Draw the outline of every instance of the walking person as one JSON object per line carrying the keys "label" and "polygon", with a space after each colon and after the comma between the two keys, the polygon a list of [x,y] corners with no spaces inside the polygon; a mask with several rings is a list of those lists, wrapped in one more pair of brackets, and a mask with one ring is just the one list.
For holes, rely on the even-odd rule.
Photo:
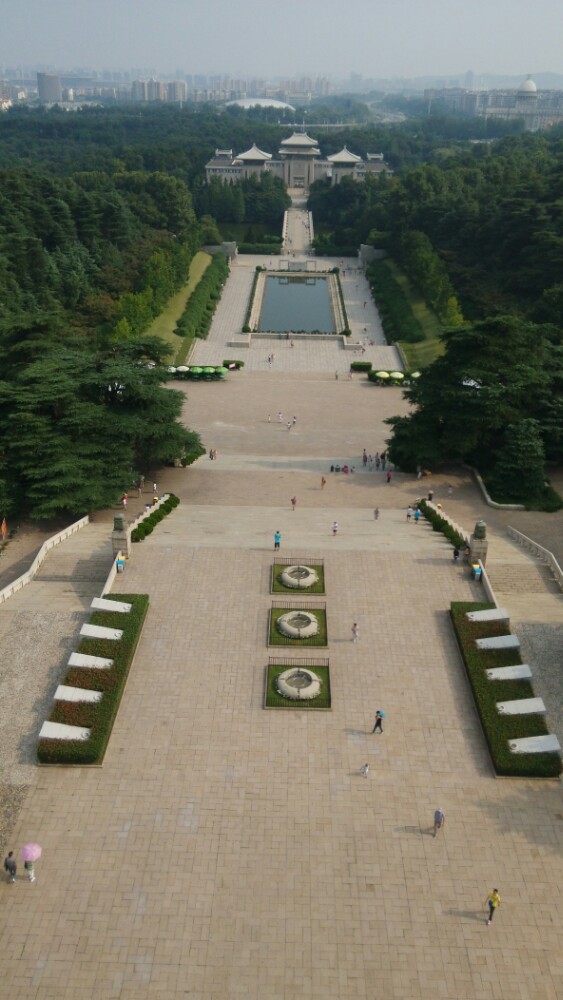
{"label": "walking person", "polygon": [[275,550],[280,550],[281,534],[278,528],[274,535],[274,546]]}
{"label": "walking person", "polygon": [[376,520],[376,522],[379,518],[380,512],[378,507],[377,506],[374,510],[373,515],[374,513],[374,520]]}
{"label": "walking person", "polygon": [[278,413],[278,422],[283,422],[283,415],[281,411],[279,412]]}
{"label": "walking person", "polygon": [[157,483],[155,480],[153,483],[153,494],[157,494]]}
{"label": "walking person", "polygon": [[16,881],[17,867],[17,863],[15,857],[14,859],[13,851],[9,851],[4,861],[4,868],[7,874],[7,879],[8,883],[13,883]]}
{"label": "walking person", "polygon": [[34,868],[34,862],[30,860],[26,860],[24,863],[24,867],[27,872],[29,881],[33,883],[36,879]]}
{"label": "walking person", "polygon": [[291,500],[292,510],[295,511],[297,502],[297,498],[295,496],[291,498]]}
{"label": "walking person", "polygon": [[459,560],[460,555],[460,551],[458,547],[456,546],[453,551],[453,560],[456,564]]}
{"label": "walking person", "polygon": [[442,810],[439,806],[435,811],[434,815],[434,819],[433,836],[436,837],[437,833],[445,824],[445,815]]}
{"label": "walking person", "polygon": [[491,925],[494,915],[495,911],[500,905],[501,901],[499,893],[497,888],[494,888],[485,901],[485,904],[488,905],[489,911],[489,916],[487,921],[487,925]]}
{"label": "walking person", "polygon": [[293,425],[291,420],[290,420],[288,421],[287,422],[287,430],[290,431],[291,431]]}
{"label": "walking person", "polygon": [[354,623],[351,629],[352,636],[352,640],[354,643],[358,641],[359,637],[359,627],[357,623]]}
{"label": "walking person", "polygon": [[323,475],[323,477],[321,477],[321,490],[323,490],[326,484],[326,480]]}
{"label": "walking person", "polygon": [[415,524],[418,524],[421,514],[420,509],[417,507],[414,512],[414,520]]}
{"label": "walking person", "polygon": [[338,524],[335,520],[332,525],[332,535],[335,536],[337,535],[338,529]]}
{"label": "walking person", "polygon": [[272,414],[268,413],[268,423],[272,422],[271,421],[271,415]]}
{"label": "walking person", "polygon": [[386,474],[386,480],[387,484],[390,484],[392,479],[392,473],[389,469]]}
{"label": "walking person", "polygon": [[447,494],[448,498],[451,498],[453,494],[453,489],[451,485],[449,485],[447,489]]}
{"label": "walking person", "polygon": [[372,734],[378,732],[383,734],[382,723],[384,717],[384,713],[380,710],[377,710],[375,715],[374,726],[373,731],[372,729]]}
{"label": "walking person", "polygon": [[363,451],[362,460],[364,468],[367,466],[368,462],[368,458],[365,448]]}
{"label": "walking person", "polygon": [[433,494],[433,490],[429,490],[427,494],[427,500],[430,502],[432,502],[434,493]]}
{"label": "walking person", "polygon": [[369,772],[369,763],[366,763],[360,767],[360,774],[362,775],[367,779]]}
{"label": "walking person", "polygon": [[406,512],[406,517],[407,523],[410,522],[412,517],[414,513],[414,511],[411,505],[409,505]]}

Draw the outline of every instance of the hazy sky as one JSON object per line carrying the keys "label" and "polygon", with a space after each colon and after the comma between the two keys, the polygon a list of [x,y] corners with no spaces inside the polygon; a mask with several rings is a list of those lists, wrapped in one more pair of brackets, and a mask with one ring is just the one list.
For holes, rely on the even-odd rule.
{"label": "hazy sky", "polygon": [[471,68],[476,73],[524,74],[545,71],[563,72],[563,0],[61,0],[59,0],[0,0],[0,66],[44,64],[64,68],[76,66],[103,68],[153,67],[159,72],[217,72],[260,76],[314,74],[346,77],[352,72],[374,77],[458,75]]}

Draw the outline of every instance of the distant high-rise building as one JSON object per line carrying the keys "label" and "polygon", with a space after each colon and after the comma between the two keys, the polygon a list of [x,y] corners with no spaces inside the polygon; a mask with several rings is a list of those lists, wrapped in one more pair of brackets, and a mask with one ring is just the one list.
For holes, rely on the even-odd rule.
{"label": "distant high-rise building", "polygon": [[185,80],[175,80],[168,83],[166,89],[166,94],[168,102],[177,102],[175,103],[186,101],[187,97],[187,86]]}
{"label": "distant high-rise building", "polygon": [[147,92],[149,101],[164,101],[166,98],[166,91],[165,84],[161,81],[152,78],[147,83]]}
{"label": "distant high-rise building", "polygon": [[37,72],[37,83],[39,99],[43,103],[52,103],[62,101],[62,91],[61,80],[58,75],[49,73]]}
{"label": "distant high-rise building", "polygon": [[146,80],[133,80],[131,87],[131,96],[133,101],[148,101],[148,89]]}

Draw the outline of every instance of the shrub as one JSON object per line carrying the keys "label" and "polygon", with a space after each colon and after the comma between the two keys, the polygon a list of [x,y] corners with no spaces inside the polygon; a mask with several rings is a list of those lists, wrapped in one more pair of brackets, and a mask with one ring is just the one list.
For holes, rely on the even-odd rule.
{"label": "shrub", "polygon": [[534,697],[531,681],[489,681],[485,671],[490,668],[512,665],[521,662],[520,656],[512,650],[478,650],[475,639],[506,633],[506,627],[501,623],[471,623],[466,616],[467,611],[486,609],[495,606],[489,603],[452,602],[451,607],[451,617],[462,657],[489,748],[496,773],[502,775],[525,777],[557,777],[561,772],[561,760],[558,753],[527,754],[512,754],[507,741],[514,739],[547,734],[545,719],[540,715],[517,716],[500,715],[495,707],[498,701]]}
{"label": "shrub", "polygon": [[425,337],[424,331],[418,319],[413,315],[410,305],[401,288],[392,274],[385,260],[376,260],[370,265],[367,271],[368,280],[381,317],[382,323],[387,341],[391,343],[399,340],[409,343],[415,343],[423,341]]}
{"label": "shrub", "polygon": [[241,370],[244,366],[244,361],[240,360],[228,359],[227,360],[223,360],[222,365],[227,368],[231,365],[235,365],[236,370]]}
{"label": "shrub", "polygon": [[242,328],[242,332],[245,333],[249,333],[250,331],[250,326],[247,324],[249,323],[245,323]]}
{"label": "shrub", "polygon": [[273,256],[281,254],[281,248],[279,244],[267,243],[248,243],[245,242],[236,244],[239,254],[256,254]]}
{"label": "shrub", "polygon": [[372,363],[367,361],[363,362],[359,361],[355,361],[350,364],[350,370],[358,372],[370,372],[372,368]]}
{"label": "shrub", "polygon": [[39,739],[37,753],[39,761],[46,764],[97,764],[102,763],[129,671],[142,630],[149,602],[148,596],[143,594],[107,594],[107,599],[127,602],[133,604],[129,614],[95,611],[89,623],[123,630],[122,640],[118,641],[81,638],[77,651],[84,654],[110,658],[115,662],[109,670],[68,668],[63,684],[103,692],[102,700],[97,704],[61,702],[55,702],[48,720],[65,724],[85,726],[91,729],[90,739],[82,741]]}
{"label": "shrub", "polygon": [[[172,493],[165,502],[158,508],[151,513],[132,531],[131,538],[133,542],[141,542],[146,536],[151,534],[155,526],[163,520],[180,502],[178,497]],[[202,447],[197,456],[198,457],[205,452]]]}
{"label": "shrub", "polygon": [[434,531],[442,532],[455,548],[464,548],[466,544],[466,540],[463,535],[456,531],[445,518],[429,506],[425,500],[419,500],[418,505],[425,518],[429,521]]}
{"label": "shrub", "polygon": [[228,274],[228,266],[226,257],[222,254],[216,254],[191,294],[186,304],[184,311],[177,324],[177,331],[181,336],[200,337],[205,337],[208,333],[212,317],[221,294],[221,290]]}

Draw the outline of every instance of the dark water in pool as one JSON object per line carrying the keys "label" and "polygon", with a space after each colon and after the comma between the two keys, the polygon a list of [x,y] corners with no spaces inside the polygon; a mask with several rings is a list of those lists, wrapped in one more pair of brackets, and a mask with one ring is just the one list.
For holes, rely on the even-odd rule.
{"label": "dark water in pool", "polygon": [[329,295],[327,278],[315,276],[301,277],[285,276],[267,276],[258,331],[288,332],[295,331],[335,333]]}

